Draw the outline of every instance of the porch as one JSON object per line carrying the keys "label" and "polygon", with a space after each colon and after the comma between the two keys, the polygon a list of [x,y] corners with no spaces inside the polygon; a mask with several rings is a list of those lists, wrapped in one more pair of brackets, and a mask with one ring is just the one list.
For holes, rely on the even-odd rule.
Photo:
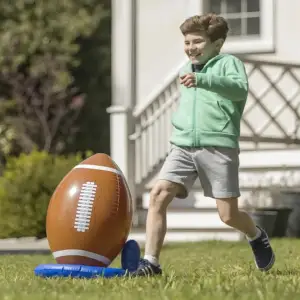
{"label": "porch", "polygon": [[[126,11],[116,22],[113,34],[113,63],[112,67],[113,95],[113,102],[108,111],[111,115],[111,155],[123,171],[128,181],[133,197],[135,214],[134,227],[142,231],[141,236],[144,236],[145,215],[148,204],[149,192],[155,180],[157,174],[169,150],[169,139],[172,129],[171,120],[172,114],[177,106],[179,98],[179,85],[178,74],[182,64],[162,82],[159,88],[153,91],[149,97],[137,105],[136,88],[137,81],[136,74],[135,31],[135,23],[133,2],[129,1],[128,5],[121,8]],[[249,94],[241,125],[241,133],[240,144],[241,150],[240,161],[241,205],[255,201],[262,195],[268,199],[261,205],[268,205],[268,201],[272,203],[271,191],[285,189],[295,189],[300,187],[300,65],[250,59],[246,57],[240,57],[245,64],[249,79]],[[184,236],[198,239],[205,238],[213,238],[238,239],[231,230],[219,221],[214,201],[203,197],[200,185],[198,181],[188,199],[182,200],[177,199],[171,204],[168,214],[168,221],[169,237],[173,235],[176,240],[179,232],[185,232]],[[126,35],[126,41],[119,38]]]}
{"label": "porch", "polygon": [[[299,131],[300,121],[300,65],[253,60],[241,57],[245,64],[249,78],[250,91],[241,126],[241,133],[240,178],[242,194],[241,207],[245,201],[257,201],[253,196],[258,190],[266,196],[271,201],[270,190],[295,189],[300,187],[300,135]],[[146,211],[148,205],[149,191],[153,185],[156,176],[168,152],[169,146],[168,140],[171,132],[171,118],[179,99],[179,89],[178,72],[174,72],[162,85],[161,88],[153,93],[142,105],[131,110],[127,107],[123,111],[110,109],[112,124],[112,156],[121,166],[127,176],[134,199],[135,216],[134,223],[135,227],[144,228]],[[203,198],[201,185],[197,182],[189,198],[184,201],[177,199],[171,204],[168,214],[168,227],[171,235],[175,236],[181,231],[185,231],[185,236],[211,238],[221,235],[223,238],[238,239],[228,227],[220,222],[216,210],[214,200]]]}

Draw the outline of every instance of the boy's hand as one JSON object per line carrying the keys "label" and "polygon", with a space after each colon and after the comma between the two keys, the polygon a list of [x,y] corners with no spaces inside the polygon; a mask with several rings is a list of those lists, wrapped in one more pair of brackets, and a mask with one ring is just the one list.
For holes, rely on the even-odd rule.
{"label": "boy's hand", "polygon": [[196,78],[194,73],[188,73],[190,74],[186,74],[180,77],[180,84],[184,84],[187,87],[196,87]]}

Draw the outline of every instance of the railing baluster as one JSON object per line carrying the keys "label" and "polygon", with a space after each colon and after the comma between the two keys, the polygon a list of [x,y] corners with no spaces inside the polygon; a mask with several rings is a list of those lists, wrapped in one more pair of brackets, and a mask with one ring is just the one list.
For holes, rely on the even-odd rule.
{"label": "railing baluster", "polygon": [[[153,133],[154,137],[153,138],[154,141],[153,142],[152,148],[153,156],[153,165],[155,165],[158,159],[160,154],[159,151],[159,143],[160,141],[159,136],[160,132],[159,125],[159,118],[158,121],[154,122],[153,125],[154,130]],[[152,104],[155,112],[156,111],[159,109],[159,104],[158,102],[156,102]]]}
{"label": "railing baluster", "polygon": [[[165,145],[166,141],[168,138],[166,128],[165,118],[166,112],[169,109],[167,108],[162,111],[160,119],[160,126],[161,130],[160,135],[160,159],[165,156]],[[166,105],[166,101],[167,102],[169,98],[168,89],[165,89],[167,90],[163,93],[163,97],[160,98],[160,106]]]}
{"label": "railing baluster", "polygon": [[141,182],[142,174],[142,169],[141,171],[142,163],[142,151],[141,134],[140,136],[141,130],[141,124],[139,123],[138,122],[135,126],[136,133],[138,134],[138,135],[135,141],[135,183],[138,184]]}
{"label": "railing baluster", "polygon": [[[149,125],[147,129],[147,144],[148,154],[147,167],[147,171],[150,169],[153,164],[154,159],[153,150],[153,146],[154,142],[153,137],[154,136],[153,131],[153,123]],[[147,110],[147,122],[148,122],[152,119],[154,112],[154,108],[153,110],[154,102],[152,105],[151,104]]]}
{"label": "railing baluster", "polygon": [[142,171],[142,178],[146,178],[145,177],[147,173],[148,158],[147,139],[148,132],[147,130],[147,126],[145,129],[146,120],[147,122],[146,116],[146,112],[141,116],[142,128],[143,128],[141,140],[142,144],[142,151],[141,155],[143,159],[142,158],[142,163],[141,167]]}

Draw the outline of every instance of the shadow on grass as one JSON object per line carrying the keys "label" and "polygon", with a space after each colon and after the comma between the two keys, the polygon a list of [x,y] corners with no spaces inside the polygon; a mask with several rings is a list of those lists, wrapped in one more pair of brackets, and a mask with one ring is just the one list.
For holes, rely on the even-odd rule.
{"label": "shadow on grass", "polygon": [[273,275],[282,276],[300,276],[300,270],[296,269],[287,269],[281,270],[277,269],[273,269],[272,272],[268,273],[265,274],[270,275],[271,275],[275,276]]}

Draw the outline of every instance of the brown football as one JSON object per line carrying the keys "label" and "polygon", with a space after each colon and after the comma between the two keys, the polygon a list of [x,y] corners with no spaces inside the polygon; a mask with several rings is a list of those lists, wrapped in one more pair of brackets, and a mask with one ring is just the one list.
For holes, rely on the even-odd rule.
{"label": "brown football", "polygon": [[46,226],[47,237],[50,249],[58,264],[80,264],[92,266],[102,266],[107,267],[121,251],[128,237],[130,231],[132,219],[132,201],[129,189],[126,181],[120,169],[112,159],[106,154],[98,153],[86,159],[76,166],[64,177],[55,190],[50,200],[47,213]]}

